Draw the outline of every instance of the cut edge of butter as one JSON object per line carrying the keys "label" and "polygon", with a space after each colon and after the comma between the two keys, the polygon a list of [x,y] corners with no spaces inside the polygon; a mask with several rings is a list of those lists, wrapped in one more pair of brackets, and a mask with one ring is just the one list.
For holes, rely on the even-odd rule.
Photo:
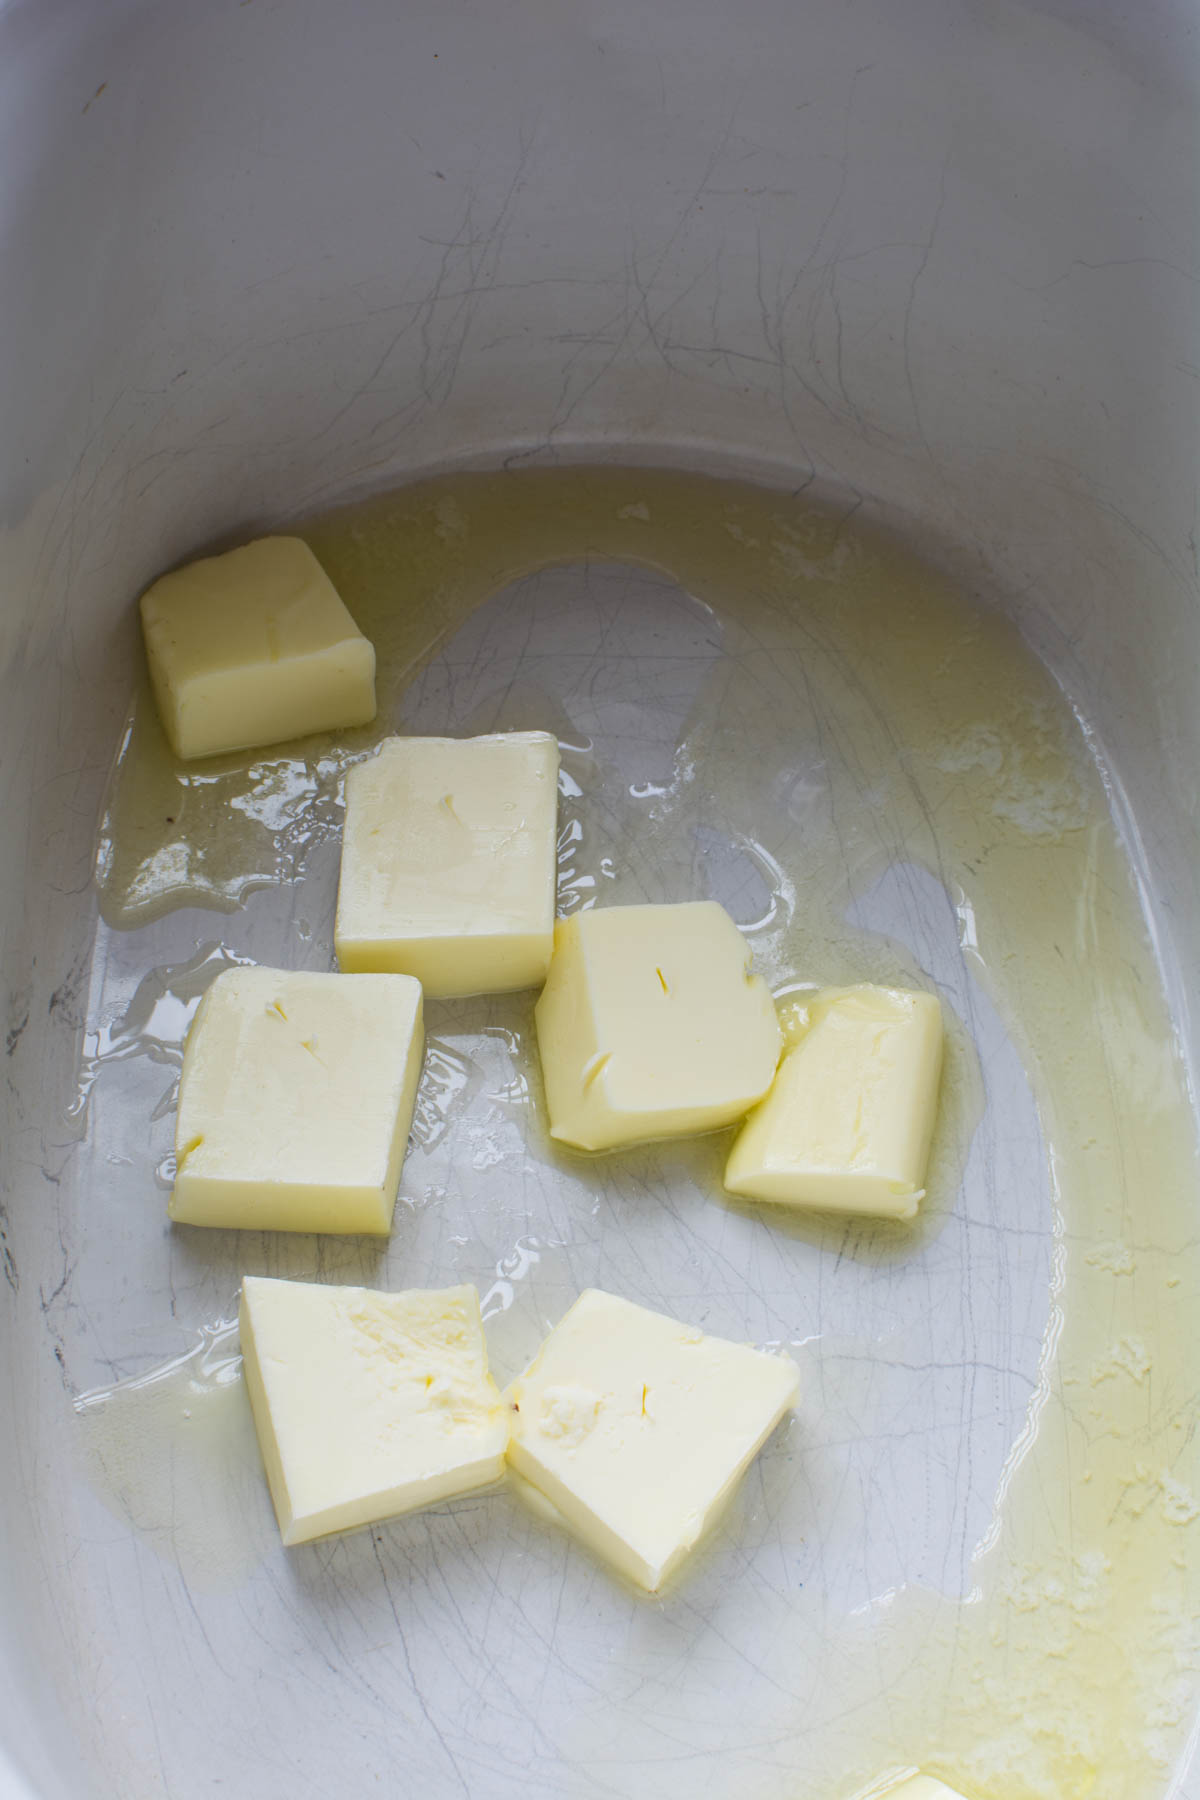
{"label": "cut edge of butter", "polygon": [[856,1792],[850,1800],[967,1800],[967,1796],[938,1777],[911,1766],[907,1769],[892,1772]]}
{"label": "cut edge of butter", "polygon": [[[382,741],[374,756],[348,771],[345,788],[346,813],[334,930],[335,954],[343,972],[403,972],[420,980],[428,996],[439,999],[521,991],[544,983],[554,943],[559,743],[549,731],[486,733],[475,737],[393,736]],[[519,806],[519,819],[504,817]]]}
{"label": "cut edge of butter", "polygon": [[[376,1523],[489,1487],[503,1479],[510,1415],[490,1373],[477,1289],[467,1284],[442,1290],[408,1290],[396,1293],[247,1276],[239,1297],[239,1324],[244,1374],[268,1485],[284,1545],[289,1547]],[[414,1334],[405,1327],[404,1310],[440,1302],[449,1314],[457,1306],[476,1364],[472,1391],[458,1389],[459,1425],[479,1438],[467,1455],[448,1429],[439,1470],[436,1444],[413,1445],[411,1466],[400,1469],[404,1421],[438,1377],[428,1374],[410,1385],[407,1396],[395,1379],[396,1359],[414,1351]],[[340,1309],[357,1301],[373,1305],[377,1313],[394,1313],[391,1346],[381,1341],[382,1369],[347,1356]],[[349,1429],[362,1466],[359,1485],[333,1498],[328,1468],[343,1469],[343,1459],[329,1455],[328,1432],[332,1420],[343,1434]],[[316,1359],[315,1366],[290,1376],[280,1342],[295,1330],[294,1318],[312,1314],[293,1341],[303,1338],[303,1353]],[[324,1505],[303,1504],[303,1488],[312,1486],[315,1466],[317,1490],[325,1489]],[[373,1479],[369,1451],[372,1430],[390,1440],[375,1459]],[[425,1347],[425,1360],[437,1368],[437,1345]],[[322,1352],[341,1367],[322,1367]],[[423,1349],[416,1340],[416,1361]]]}
{"label": "cut edge of butter", "polygon": [[507,1460],[519,1478],[547,1501],[569,1532],[643,1591],[658,1593],[720,1520],[742,1477],[796,1399],[801,1373],[793,1361],[721,1338],[599,1289],[585,1289],[546,1338],[529,1366],[504,1393],[514,1413]]}
{"label": "cut edge of butter", "polygon": [[368,724],[376,715],[376,654],[309,545],[296,536],[270,535],[217,555],[197,559],[159,577],[140,597],[139,608],[151,685],[163,730],[175,755],[185,761],[256,748],[318,733]]}
{"label": "cut edge of butter", "polygon": [[534,1011],[551,1138],[575,1149],[594,1152],[717,1130],[739,1120],[768,1090],[777,1068],[781,1038],[774,1005],[764,979],[753,970],[751,948],[726,910],[713,900],[590,908],[557,921],[548,979]]}
{"label": "cut edge of butter", "polygon": [[[173,1223],[201,1227],[384,1236],[390,1232],[424,1057],[423,997],[418,983],[404,976],[348,977],[308,971],[280,971],[257,966],[225,970],[202,997],[186,1039],[175,1130],[176,1174],[167,1210]],[[348,1159],[338,1167],[297,1169],[279,1160],[272,1169],[271,1132],[287,1133],[290,1108],[283,1102],[272,1115],[269,1100],[256,1095],[252,1105],[225,1106],[220,1089],[227,1072],[239,1073],[238,1054],[247,1035],[264,1029],[280,1033],[280,1052],[295,1053],[296,1015],[292,994],[301,999],[309,1023],[320,1018],[322,1005],[336,1003],[337,1012],[303,1048],[320,1067],[321,1031],[345,1035],[379,1027],[381,1011],[392,1034],[385,1051],[376,1038],[370,1074],[378,1079],[377,1116],[346,1132]],[[338,1112],[339,1099],[354,1071],[330,1070],[329,1110]],[[255,1059],[260,1069],[272,1054],[269,1039]],[[319,1112],[311,1109],[303,1122],[310,1130],[319,1124]],[[215,1084],[208,1066],[214,1057],[218,1065]]]}
{"label": "cut edge of butter", "polygon": [[819,990],[808,1005],[806,1022],[792,1028],[793,1041],[783,1058],[770,1091],[748,1117],[731,1150],[724,1175],[725,1190],[741,1198],[816,1210],[846,1211],[910,1222],[926,1192],[924,1181],[935,1122],[943,1056],[943,1025],[940,1001],[926,991],[859,985]]}

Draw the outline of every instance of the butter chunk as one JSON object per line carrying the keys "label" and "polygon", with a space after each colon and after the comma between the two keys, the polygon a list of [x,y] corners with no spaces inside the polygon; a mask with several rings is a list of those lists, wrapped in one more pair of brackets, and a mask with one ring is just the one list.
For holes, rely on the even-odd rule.
{"label": "butter chunk", "polygon": [[964,1796],[934,1776],[917,1773],[879,1795],[879,1800],[964,1800]]}
{"label": "butter chunk", "polygon": [[751,973],[749,947],[724,909],[709,901],[677,904],[621,906],[580,912],[558,923],[548,981],[536,1008],[537,1034],[553,1139],[597,1151],[632,1142],[712,1130],[740,1118],[770,1087],[779,1055],[780,1033],[772,999],[762,978]]}
{"label": "butter chunk", "polygon": [[311,550],[297,537],[269,537],[215,557],[194,562],[157,580],[141,598],[141,614],[151,679],[162,723],[174,752],[184,760],[264,745],[311,733],[367,723],[375,716],[375,654]]}
{"label": "butter chunk", "polygon": [[201,1002],[186,1042],[176,1126],[176,1178],[168,1212],[176,1223],[289,1231],[385,1234],[389,1231],[423,1057],[422,994],[418,983],[403,976],[352,976],[254,968],[229,969],[216,979]]}
{"label": "butter chunk", "polygon": [[392,970],[414,975],[434,998],[511,991],[542,984],[550,961],[556,896],[557,740],[543,731],[464,739],[401,737],[386,740],[375,757],[349,771],[346,783],[346,814],[335,933],[337,960],[343,970]]}
{"label": "butter chunk", "polygon": [[490,1375],[477,1291],[472,1286],[395,1293],[249,1277],[243,1283],[239,1317],[244,1372],[270,1490],[285,1546],[367,1524],[445,1500],[499,1479],[504,1469],[509,1417]]}
{"label": "butter chunk", "polygon": [[586,1290],[547,1338],[530,1367],[507,1391],[514,1409],[508,1459],[515,1471],[555,1506],[568,1526],[595,1552],[643,1588],[656,1592],[712,1523],[743,1473],[795,1398],[799,1377],[792,1361],[715,1337],[602,1291]]}
{"label": "butter chunk", "polygon": [[923,1194],[942,1064],[943,1020],[937,998],[925,993],[863,985],[819,992],[810,1006],[808,1028],[785,1057],[769,1095],[751,1115],[734,1144],[725,1172],[725,1187],[734,1194],[801,1207],[850,1211],[906,1219],[914,1217]]}

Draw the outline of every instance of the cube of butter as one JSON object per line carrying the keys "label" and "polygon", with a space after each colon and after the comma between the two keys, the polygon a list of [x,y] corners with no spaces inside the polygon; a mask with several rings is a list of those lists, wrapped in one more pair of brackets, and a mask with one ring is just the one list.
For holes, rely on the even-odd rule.
{"label": "cube of butter", "polygon": [[403,976],[359,976],[279,971],[258,967],[226,970],[204,995],[186,1041],[176,1125],[176,1177],[168,1214],[178,1223],[271,1230],[385,1234],[389,1231],[424,1052],[420,984]]}
{"label": "cube of butter", "polygon": [[878,1800],[964,1800],[964,1796],[934,1776],[917,1773],[878,1796]]}
{"label": "cube of butter", "polygon": [[285,1546],[356,1527],[457,1496],[501,1477],[509,1430],[508,1413],[490,1376],[477,1291],[471,1286],[395,1293],[248,1277],[243,1282],[239,1316],[244,1372],[270,1491]]}
{"label": "cube of butter", "polygon": [[392,970],[414,975],[434,998],[509,991],[542,984],[550,958],[556,894],[557,740],[543,731],[466,739],[403,737],[386,740],[375,757],[351,769],[346,780],[346,814],[335,930],[336,953],[342,970]]}
{"label": "cube of butter", "polygon": [[627,1143],[712,1130],[741,1117],[770,1087],[779,1055],[780,1033],[771,996],[762,978],[750,972],[750,949],[727,913],[714,902],[622,906],[579,912],[558,923],[549,977],[535,1010],[551,1137],[583,1149],[600,1150]]}
{"label": "cube of butter", "polygon": [[741,1476],[794,1399],[800,1375],[791,1360],[712,1336],[599,1290],[586,1290],[549,1335],[528,1370],[512,1384],[506,1396],[514,1407],[508,1457],[515,1471],[552,1502],[570,1528],[594,1551],[639,1585],[653,1592],[664,1583],[715,1518]]}
{"label": "cube of butter", "polygon": [[367,723],[375,716],[375,654],[311,550],[297,537],[269,537],[218,556],[194,562],[158,579],[141,598],[141,617],[152,683],[163,727],[177,756],[186,759],[269,744],[306,734]]}
{"label": "cube of butter", "polygon": [[808,1029],[784,1059],[769,1095],[751,1115],[735,1141],[725,1172],[725,1188],[736,1194],[795,1206],[850,1211],[907,1219],[913,1217],[922,1198],[942,1064],[942,1016],[936,997],[923,993],[863,985],[819,992],[810,1005]]}

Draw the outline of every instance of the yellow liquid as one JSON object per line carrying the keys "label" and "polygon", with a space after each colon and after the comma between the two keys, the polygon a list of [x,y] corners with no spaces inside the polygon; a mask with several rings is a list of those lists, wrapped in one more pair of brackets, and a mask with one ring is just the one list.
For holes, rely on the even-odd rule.
{"label": "yellow liquid", "polygon": [[[619,790],[600,770],[574,806],[586,873],[566,901],[690,897],[709,841],[733,844],[766,897],[751,932],[756,958],[776,990],[865,979],[927,984],[919,948],[932,909],[953,910],[964,960],[1018,1050],[1036,1097],[1052,1193],[1052,1275],[1036,1382],[996,1490],[990,1525],[974,1545],[966,1596],[911,1582],[854,1617],[826,1616],[808,1588],[763,1602],[779,1614],[775,1650],[753,1693],[769,1693],[769,1746],[734,1770],[713,1762],[706,1792],[735,1800],[836,1800],[894,1770],[920,1763],[979,1796],[1140,1800],[1163,1794],[1195,1713],[1200,1662],[1200,1493],[1194,1400],[1198,1312],[1197,1147],[1185,1081],[1133,877],[1080,729],[1058,690],[1004,619],[978,608],[906,550],[782,495],[735,483],[653,471],[567,469],[442,477],[301,527],[380,657],[380,717],[372,729],[186,768],[172,761],[142,690],[111,786],[97,866],[108,923],[131,928],[181,903],[231,908],[256,887],[292,884],[339,829],[339,777],[384,734],[432,716],[412,679],[489,594],[546,563],[617,558],[660,569],[711,610],[720,647],[696,656],[696,681],[664,672],[664,706],[680,716],[652,757],[655,779]],[[879,1266],[910,1255],[944,1225],[983,1101],[970,1019],[952,1019],[950,1063],[928,1204],[916,1233],[769,1214],[763,1231]],[[553,693],[516,682],[453,728],[550,727],[587,752]],[[585,1767],[606,1754],[615,1716],[584,1708],[564,1757]],[[911,931],[885,936],[871,928],[870,895],[887,879],[911,896]],[[786,1477],[793,1482],[820,1404],[820,1344],[809,1365]],[[976,1224],[981,1245],[1006,1228],[1016,1196],[996,1191]],[[719,1205],[720,1142],[695,1148],[691,1167]],[[573,1167],[533,1131],[526,1152],[551,1172]],[[819,1726],[798,1671],[821,1663]],[[864,1341],[864,1366],[888,1353],[881,1333]],[[645,1795],[675,1792],[665,1776],[646,1777]],[[1005,1348],[978,1344],[980,1366]]]}

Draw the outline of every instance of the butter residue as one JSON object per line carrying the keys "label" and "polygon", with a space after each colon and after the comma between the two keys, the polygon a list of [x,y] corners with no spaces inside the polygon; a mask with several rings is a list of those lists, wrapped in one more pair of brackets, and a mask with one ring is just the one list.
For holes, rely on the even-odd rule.
{"label": "butter residue", "polygon": [[96,1490],[116,1517],[128,1522],[200,1592],[233,1588],[251,1574],[274,1544],[275,1530],[263,1484],[252,1418],[242,1380],[236,1321],[221,1320],[204,1328],[194,1346],[129,1378],[81,1395],[74,1404],[83,1432],[84,1455]]}

